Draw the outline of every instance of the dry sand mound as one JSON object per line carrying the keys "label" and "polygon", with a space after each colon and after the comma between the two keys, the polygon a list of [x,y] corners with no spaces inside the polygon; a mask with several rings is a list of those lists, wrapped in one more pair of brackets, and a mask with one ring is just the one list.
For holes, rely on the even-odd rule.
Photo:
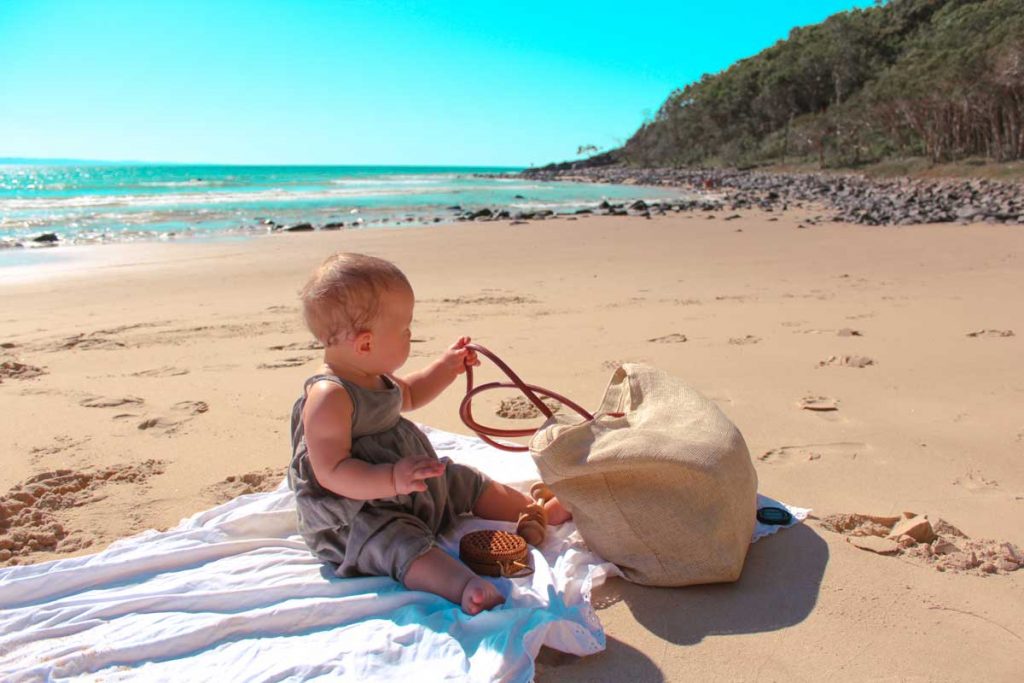
{"label": "dry sand mound", "polygon": [[988,574],[1004,574],[1015,571],[1024,563],[1024,556],[1018,548],[1009,542],[970,538],[954,526],[939,518],[933,524],[926,516],[908,512],[899,517],[891,517],[846,513],[827,516],[821,522],[824,529],[847,536],[847,541],[859,548],[886,555],[898,555],[933,567],[938,571],[959,573]]}
{"label": "dry sand mound", "polygon": [[109,483],[139,483],[164,471],[164,461],[147,460],[140,463],[115,465],[98,470],[80,470],[61,469],[36,475],[13,487],[0,500],[0,564],[18,564],[20,559],[39,551],[70,552],[91,545],[92,541],[78,530],[68,529],[60,511],[85,505],[101,498],[97,491]]}
{"label": "dry sand mound", "polygon": [[214,496],[218,502],[225,502],[241,495],[275,490],[285,476],[285,470],[281,468],[266,468],[240,475],[231,475],[221,481],[207,487],[206,491]]}

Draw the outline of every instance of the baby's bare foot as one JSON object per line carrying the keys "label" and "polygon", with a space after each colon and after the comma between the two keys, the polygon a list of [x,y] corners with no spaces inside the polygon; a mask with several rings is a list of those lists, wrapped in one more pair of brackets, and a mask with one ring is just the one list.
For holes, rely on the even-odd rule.
{"label": "baby's bare foot", "polygon": [[463,591],[461,601],[461,607],[464,612],[470,615],[476,615],[482,611],[490,609],[505,602],[505,598],[491,583],[480,577],[474,576],[467,583]]}
{"label": "baby's bare foot", "polygon": [[553,498],[545,502],[544,507],[549,525],[559,525],[572,519],[572,514],[559,502],[557,498]]}

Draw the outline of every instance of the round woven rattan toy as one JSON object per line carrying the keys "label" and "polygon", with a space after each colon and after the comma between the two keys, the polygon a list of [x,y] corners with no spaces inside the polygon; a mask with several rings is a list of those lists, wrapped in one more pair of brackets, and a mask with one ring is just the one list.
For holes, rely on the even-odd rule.
{"label": "round woven rattan toy", "polygon": [[482,575],[512,577],[527,575],[533,571],[527,561],[527,543],[520,535],[498,530],[481,530],[466,534],[461,538],[459,551],[460,559],[475,572]]}

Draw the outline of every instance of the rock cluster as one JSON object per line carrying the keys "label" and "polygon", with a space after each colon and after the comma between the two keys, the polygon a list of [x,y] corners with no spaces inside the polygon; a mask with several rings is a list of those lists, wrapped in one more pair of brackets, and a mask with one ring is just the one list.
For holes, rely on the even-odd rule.
{"label": "rock cluster", "polygon": [[472,221],[476,222],[499,221],[511,221],[516,224],[532,220],[544,220],[550,218],[573,218],[586,215],[637,216],[649,218],[653,215],[664,215],[670,212],[693,211],[720,211],[728,207],[728,203],[716,198],[705,199],[678,199],[649,202],[643,200],[615,203],[604,200],[595,208],[580,208],[572,211],[558,212],[548,209],[526,210],[513,210],[500,207],[484,208],[473,210],[463,210],[454,217],[455,221]]}
{"label": "rock cluster", "polygon": [[822,527],[833,532],[843,534],[848,542],[858,548],[884,555],[899,555],[933,567],[936,571],[987,575],[1014,572],[1024,565],[1024,556],[1013,543],[982,539],[972,539],[955,527],[940,518],[933,523],[927,516],[905,511],[901,516],[883,516],[843,513],[826,516],[821,521]]}
{"label": "rock cluster", "polygon": [[558,180],[693,188],[705,192],[714,192],[722,198],[721,203],[731,209],[758,208],[768,211],[808,205],[824,206],[833,221],[873,225],[910,224],[949,222],[976,222],[1024,224],[1024,185],[979,179],[871,179],[857,175],[839,175],[822,173],[788,174],[733,170],[701,169],[643,169],[620,166],[595,168],[551,168],[526,170],[521,176],[536,180]]}

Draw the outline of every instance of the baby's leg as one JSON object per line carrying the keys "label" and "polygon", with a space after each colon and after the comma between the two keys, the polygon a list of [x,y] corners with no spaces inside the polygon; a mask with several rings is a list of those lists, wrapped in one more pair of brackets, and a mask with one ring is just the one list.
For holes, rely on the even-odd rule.
{"label": "baby's leg", "polygon": [[533,501],[529,496],[515,489],[500,483],[491,481],[478,498],[473,508],[473,515],[486,519],[516,522],[519,516]]}
{"label": "baby's leg", "polygon": [[[529,496],[517,490],[497,482],[491,482],[480,496],[473,509],[474,515],[487,519],[516,522],[519,516],[533,501]],[[555,497],[545,502],[544,506],[548,524],[559,525],[571,519],[571,515]]]}
{"label": "baby's leg", "polygon": [[460,605],[463,611],[470,615],[474,615],[503,603],[505,599],[499,591],[489,582],[478,576],[464,564],[438,548],[434,547],[410,563],[403,578],[403,583],[409,590],[420,590],[434,593]]}

